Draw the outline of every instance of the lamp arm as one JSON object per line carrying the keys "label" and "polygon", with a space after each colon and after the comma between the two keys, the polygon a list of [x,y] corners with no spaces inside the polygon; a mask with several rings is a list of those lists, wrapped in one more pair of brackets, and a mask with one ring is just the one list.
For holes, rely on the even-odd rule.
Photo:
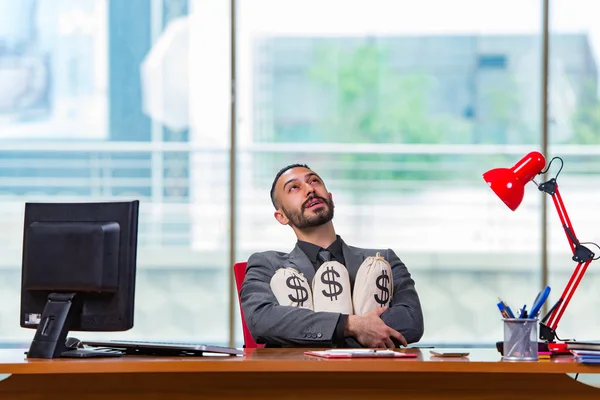
{"label": "lamp arm", "polygon": [[540,338],[549,342],[553,342],[557,336],[555,331],[561,318],[586,271],[589,265],[594,260],[594,253],[579,242],[576,235],[565,207],[555,177],[547,182],[543,183],[538,186],[539,190],[545,192],[551,196],[565,233],[573,254],[572,259],[578,263],[566,286],[557,302],[544,317],[540,323]]}

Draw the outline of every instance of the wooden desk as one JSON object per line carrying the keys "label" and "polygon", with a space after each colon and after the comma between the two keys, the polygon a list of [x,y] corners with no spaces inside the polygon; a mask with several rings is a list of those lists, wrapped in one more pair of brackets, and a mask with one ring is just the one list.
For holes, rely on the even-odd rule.
{"label": "wooden desk", "polygon": [[293,399],[342,399],[365,398],[381,400],[390,398],[419,399],[599,399],[600,390],[574,380],[565,373],[600,373],[600,367],[580,365],[567,356],[539,362],[504,362],[494,349],[467,349],[472,354],[466,359],[438,359],[431,357],[428,349],[415,349],[403,350],[418,353],[417,359],[378,359],[328,360],[305,356],[302,349],[249,349],[244,356],[209,356],[194,358],[179,358],[132,356],[118,358],[88,359],[26,360],[22,350],[0,350],[0,374],[12,374],[0,383],[0,399],[91,399],[187,399],[216,398]]}

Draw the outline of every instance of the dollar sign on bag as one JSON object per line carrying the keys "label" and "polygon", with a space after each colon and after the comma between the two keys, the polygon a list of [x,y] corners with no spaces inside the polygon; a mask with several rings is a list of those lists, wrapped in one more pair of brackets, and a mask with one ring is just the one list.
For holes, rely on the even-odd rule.
{"label": "dollar sign on bag", "polygon": [[323,295],[330,298],[331,301],[338,299],[338,296],[342,294],[343,288],[341,284],[335,280],[336,277],[340,277],[339,273],[332,268],[334,267],[327,267],[327,269],[322,273],[321,278],[322,283],[328,285],[328,292],[322,290]]}
{"label": "dollar sign on bag", "polygon": [[389,277],[386,270],[384,270],[381,275],[376,278],[376,284],[377,288],[381,290],[381,298],[376,294],[374,295],[375,301],[383,307],[389,300],[389,290],[387,286],[389,283]]}
{"label": "dollar sign on bag", "polygon": [[291,294],[288,295],[288,298],[293,302],[298,303],[298,306],[303,306],[303,303],[308,300],[308,294],[307,289],[301,286],[302,279],[297,276],[291,276],[287,278],[286,283],[289,288],[295,290],[296,298]]}

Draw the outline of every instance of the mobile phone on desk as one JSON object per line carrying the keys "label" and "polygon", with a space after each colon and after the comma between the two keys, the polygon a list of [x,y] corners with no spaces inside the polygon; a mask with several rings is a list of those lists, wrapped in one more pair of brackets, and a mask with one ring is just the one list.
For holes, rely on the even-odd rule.
{"label": "mobile phone on desk", "polygon": [[430,350],[430,352],[433,356],[440,357],[465,357],[469,355],[471,353],[467,352],[446,351],[438,351]]}

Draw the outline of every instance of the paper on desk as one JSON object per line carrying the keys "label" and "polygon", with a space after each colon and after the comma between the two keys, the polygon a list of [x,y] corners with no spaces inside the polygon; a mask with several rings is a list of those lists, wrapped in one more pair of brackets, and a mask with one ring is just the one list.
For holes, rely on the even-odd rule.
{"label": "paper on desk", "polygon": [[318,351],[308,351],[303,354],[326,358],[414,358],[418,355],[414,353],[404,353],[391,350],[360,349],[359,349],[328,349],[330,350]]}
{"label": "paper on desk", "polygon": [[571,350],[570,352],[575,356],[592,356],[599,357],[600,359],[600,351],[596,350]]}

